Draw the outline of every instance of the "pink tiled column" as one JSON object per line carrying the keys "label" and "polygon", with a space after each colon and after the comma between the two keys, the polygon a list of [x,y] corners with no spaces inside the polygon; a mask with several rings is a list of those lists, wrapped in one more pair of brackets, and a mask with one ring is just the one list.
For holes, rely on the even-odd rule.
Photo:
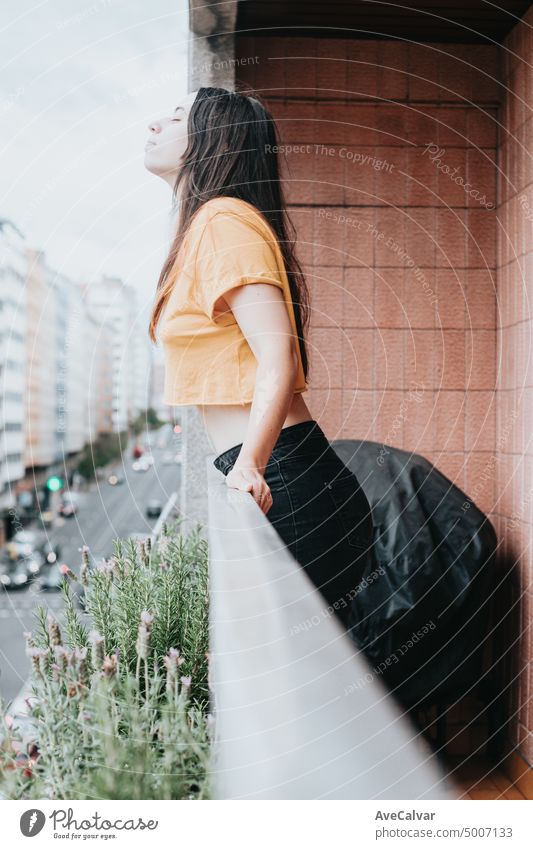
{"label": "pink tiled column", "polygon": [[508,677],[516,676],[517,684],[509,699],[511,741],[529,764],[533,764],[533,682],[531,668],[533,649],[532,559],[531,544],[533,521],[533,330],[532,314],[533,276],[533,113],[533,40],[531,34],[533,11],[531,7],[523,20],[513,29],[502,45],[502,80],[504,93],[501,110],[498,188],[497,278],[498,282],[497,321],[497,377],[496,444],[499,458],[497,483],[498,499],[496,504],[503,549],[513,572],[515,610],[509,631],[516,639],[515,651],[508,660]]}
{"label": "pink tiled column", "polygon": [[[309,405],[331,438],[352,436],[380,440],[426,455],[463,488],[491,447],[495,424],[486,420],[487,392],[494,390],[496,365],[496,211],[496,173],[499,55],[497,46],[436,44],[426,45],[367,40],[314,38],[300,39],[239,36],[237,54],[259,56],[261,61],[239,67],[238,82],[250,83],[265,96],[277,121],[283,145],[299,145],[282,156],[284,184],[312,294],[313,310],[309,342],[311,363]],[[401,427],[390,429],[406,394],[416,386],[421,400],[409,405]],[[481,493],[479,506],[490,513],[494,507],[494,481]],[[465,404],[466,392],[479,396]],[[464,441],[468,409],[468,444]],[[460,180],[469,184],[471,192],[466,192]]]}

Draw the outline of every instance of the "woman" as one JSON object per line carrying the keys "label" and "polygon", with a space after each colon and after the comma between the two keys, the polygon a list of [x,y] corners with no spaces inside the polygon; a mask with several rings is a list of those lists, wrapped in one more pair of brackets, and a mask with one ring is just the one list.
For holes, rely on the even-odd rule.
{"label": "woman", "polygon": [[171,405],[196,404],[217,457],[213,464],[222,472],[229,487],[250,492],[294,556],[348,628],[350,601],[369,558],[372,534],[371,510],[355,475],[341,462],[301,397],[307,389],[308,360],[303,330],[308,320],[308,294],[289,231],[278,171],[276,127],[267,109],[251,94],[204,87],[183,98],[173,113],[151,123],[145,158],[146,168],[169,183],[178,212],[175,237],[160,275],[150,325],[150,337],[155,342],[157,325],[165,351],[165,402]]}

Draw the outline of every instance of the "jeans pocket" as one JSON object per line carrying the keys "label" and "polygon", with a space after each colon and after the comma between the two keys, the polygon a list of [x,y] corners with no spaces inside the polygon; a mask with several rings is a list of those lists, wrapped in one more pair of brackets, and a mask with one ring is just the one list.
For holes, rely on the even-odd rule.
{"label": "jeans pocket", "polygon": [[372,544],[373,528],[372,518],[369,504],[354,473],[348,472],[332,478],[328,477],[324,482],[325,490],[328,494],[332,509],[332,514],[336,519],[343,538],[353,547],[364,550],[369,550]]}

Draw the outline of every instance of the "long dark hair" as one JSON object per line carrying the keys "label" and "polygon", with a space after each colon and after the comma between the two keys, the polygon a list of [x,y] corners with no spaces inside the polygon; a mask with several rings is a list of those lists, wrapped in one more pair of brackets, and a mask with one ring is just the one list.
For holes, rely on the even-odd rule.
{"label": "long dark hair", "polygon": [[233,92],[223,88],[200,87],[188,116],[188,143],[173,191],[173,204],[175,208],[179,195],[179,210],[176,233],[159,277],[149,328],[150,339],[156,342],[155,331],[165,302],[175,282],[174,269],[180,248],[193,216],[204,203],[215,197],[226,196],[241,199],[251,204],[261,213],[273,230],[282,254],[291,292],[304,374],[307,380],[308,362],[304,333],[309,320],[309,295],[304,275],[294,249],[295,229],[288,216],[279,177],[277,149],[279,143],[276,125],[268,109],[250,92]]}

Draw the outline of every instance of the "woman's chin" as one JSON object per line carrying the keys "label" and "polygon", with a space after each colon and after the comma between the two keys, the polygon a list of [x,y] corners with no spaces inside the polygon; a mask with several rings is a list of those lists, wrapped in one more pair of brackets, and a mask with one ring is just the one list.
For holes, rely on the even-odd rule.
{"label": "woman's chin", "polygon": [[147,170],[156,175],[159,175],[161,172],[161,163],[157,161],[157,158],[149,147],[144,154],[144,165]]}

